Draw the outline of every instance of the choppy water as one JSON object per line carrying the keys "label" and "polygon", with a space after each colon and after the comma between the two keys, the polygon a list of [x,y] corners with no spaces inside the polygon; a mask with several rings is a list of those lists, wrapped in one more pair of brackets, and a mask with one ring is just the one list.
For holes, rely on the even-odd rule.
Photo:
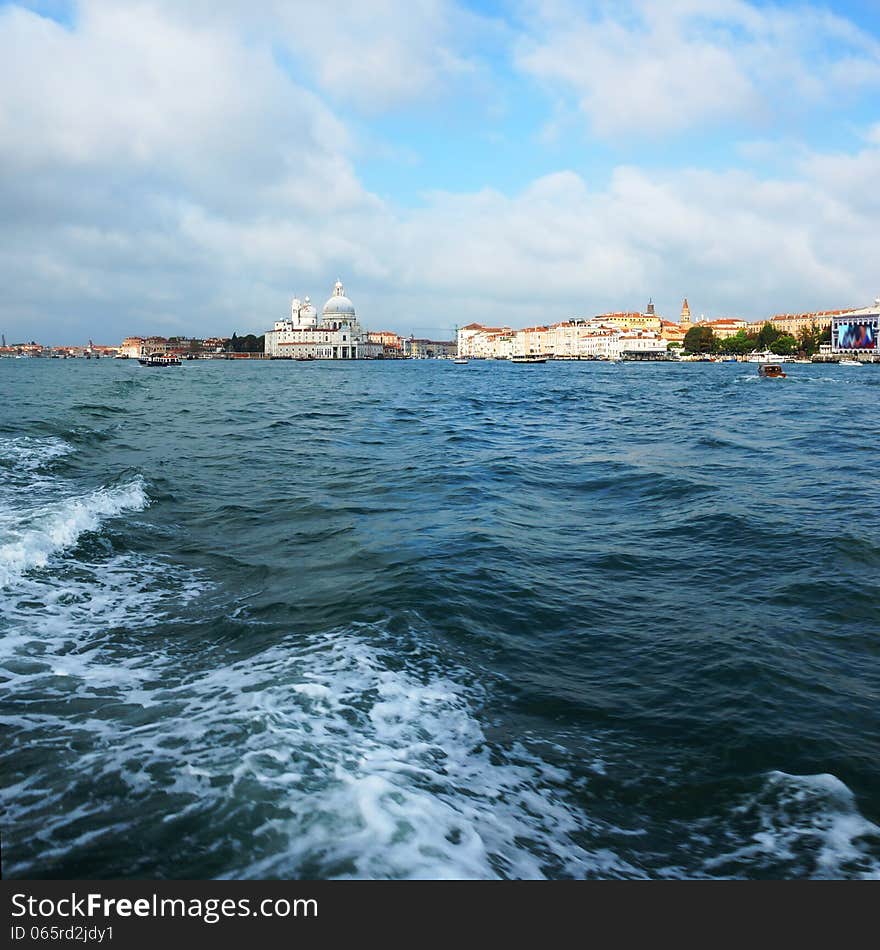
{"label": "choppy water", "polygon": [[753,366],[450,363],[256,364],[199,362],[155,372],[128,361],[0,361],[0,665],[4,874],[11,876],[327,877],[877,877],[880,873],[880,483],[878,477],[880,367],[793,366],[786,381],[760,381]]}

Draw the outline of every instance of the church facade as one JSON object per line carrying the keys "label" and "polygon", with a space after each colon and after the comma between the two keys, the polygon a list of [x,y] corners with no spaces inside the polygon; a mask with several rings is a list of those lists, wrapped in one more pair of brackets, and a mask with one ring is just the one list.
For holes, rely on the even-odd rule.
{"label": "church facade", "polygon": [[375,358],[383,353],[382,344],[369,340],[369,334],[358,322],[354,305],[345,294],[343,284],[337,280],[332,295],[324,305],[320,318],[308,296],[301,302],[297,297],[292,300],[290,318],[276,321],[273,329],[266,332],[264,350],[267,357],[295,359],[325,359],[342,360]]}

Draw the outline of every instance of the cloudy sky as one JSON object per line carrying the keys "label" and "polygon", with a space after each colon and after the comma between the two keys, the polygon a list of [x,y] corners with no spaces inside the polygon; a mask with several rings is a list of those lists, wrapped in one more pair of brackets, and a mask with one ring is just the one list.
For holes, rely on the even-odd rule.
{"label": "cloudy sky", "polygon": [[128,333],[197,334],[260,332],[287,311],[290,296],[310,294],[320,307],[339,276],[366,326],[439,337],[472,320],[515,325],[643,307],[652,295],[661,313],[676,318],[685,294],[697,315],[758,317],[781,311],[867,305],[880,291],[880,3],[735,0],[509,0],[323,0],[147,0],[0,2],[0,327],[10,340],[36,339],[44,343],[115,342]]}

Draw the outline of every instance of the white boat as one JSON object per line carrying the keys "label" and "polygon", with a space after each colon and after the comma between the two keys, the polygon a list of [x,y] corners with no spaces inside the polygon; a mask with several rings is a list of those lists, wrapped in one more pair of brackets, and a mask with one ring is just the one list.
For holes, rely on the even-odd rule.
{"label": "white boat", "polygon": [[459,365],[467,365],[469,359],[462,357],[457,357],[453,359],[454,364]]}
{"label": "white boat", "polygon": [[844,358],[839,361],[839,366],[852,366],[859,367],[863,364],[859,361],[854,359]]}
{"label": "white boat", "polygon": [[515,355],[510,357],[510,361],[517,364],[542,364],[547,362],[547,358],[544,356],[532,354],[525,355]]}
{"label": "white boat", "polygon": [[180,366],[182,361],[176,356],[169,354],[152,354],[145,357],[139,358],[139,365],[153,367]]}

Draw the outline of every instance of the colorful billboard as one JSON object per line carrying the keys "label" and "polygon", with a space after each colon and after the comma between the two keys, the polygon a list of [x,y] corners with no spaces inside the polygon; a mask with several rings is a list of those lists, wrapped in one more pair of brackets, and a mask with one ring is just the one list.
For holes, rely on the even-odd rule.
{"label": "colorful billboard", "polygon": [[880,315],[871,314],[836,318],[833,323],[832,334],[832,343],[834,352],[865,352],[878,351],[878,323],[880,323]]}

